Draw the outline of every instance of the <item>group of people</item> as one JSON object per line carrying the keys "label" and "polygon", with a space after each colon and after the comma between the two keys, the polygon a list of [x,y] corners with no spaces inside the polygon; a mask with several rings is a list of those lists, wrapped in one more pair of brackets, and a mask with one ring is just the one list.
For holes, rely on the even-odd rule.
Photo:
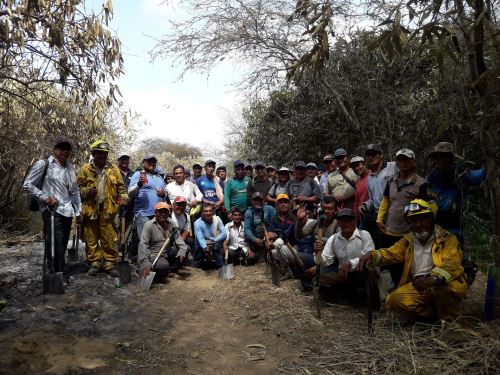
{"label": "group of people", "polygon": [[[72,148],[70,140],[60,139],[54,145],[53,155],[34,164],[25,182],[25,188],[39,203],[45,230],[45,256],[50,259],[50,244],[54,241],[56,252],[53,267],[56,272],[65,272],[64,256],[74,216],[81,227],[91,277],[103,271],[117,277],[117,239],[130,242],[128,257],[136,263],[138,273],[147,276],[153,269],[156,273],[155,280],[161,282],[169,273],[178,272],[187,265],[205,269],[222,267],[226,258],[234,264],[247,265],[271,261],[279,268],[281,278],[297,277],[305,293],[311,291],[314,279],[322,292],[337,291],[350,298],[367,283],[377,286],[379,273],[389,272],[394,286],[388,291],[381,291],[387,308],[420,318],[456,318],[473,276],[464,271],[461,248],[463,244],[462,223],[463,209],[469,189],[482,183],[486,178],[486,169],[469,170],[456,165],[452,143],[439,142],[430,154],[434,167],[425,179],[417,174],[417,159],[414,151],[404,148],[395,153],[395,162],[385,161],[381,144],[368,144],[361,156],[352,156],[342,147],[324,156],[322,170],[313,162],[296,161],[291,169],[258,162],[251,164],[238,160],[233,163],[233,176],[228,179],[226,166],[217,166],[214,160],[191,166],[192,171],[179,164],[167,175],[154,155],[145,155],[139,168],[134,171],[130,169],[130,157],[123,153],[115,162],[109,161],[110,145],[102,139],[93,143],[90,150],[92,158],[77,171],[69,160]],[[49,223],[52,216],[55,220],[55,236],[51,239]]]}

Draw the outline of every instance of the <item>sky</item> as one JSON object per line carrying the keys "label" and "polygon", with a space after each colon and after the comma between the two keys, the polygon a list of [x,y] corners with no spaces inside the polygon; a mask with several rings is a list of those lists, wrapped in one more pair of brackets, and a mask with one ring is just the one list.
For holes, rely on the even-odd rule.
{"label": "sky", "polygon": [[[113,5],[113,19],[110,26],[117,34],[122,43],[122,52],[124,56],[125,74],[120,77],[118,84],[126,106],[139,113],[150,125],[141,130],[139,138],[157,137],[168,138],[176,141],[190,143],[203,149],[212,148],[218,145],[225,132],[224,116],[225,110],[233,110],[241,100],[231,84],[240,77],[233,66],[224,63],[214,69],[209,76],[190,72],[186,73],[182,81],[177,81],[182,68],[172,67],[172,60],[156,60],[152,63],[149,51],[155,46],[155,41],[152,37],[161,37],[168,29],[167,19],[180,17],[178,9],[171,5],[161,4],[162,0],[114,0]],[[102,2],[96,0],[94,4],[98,8]]]}

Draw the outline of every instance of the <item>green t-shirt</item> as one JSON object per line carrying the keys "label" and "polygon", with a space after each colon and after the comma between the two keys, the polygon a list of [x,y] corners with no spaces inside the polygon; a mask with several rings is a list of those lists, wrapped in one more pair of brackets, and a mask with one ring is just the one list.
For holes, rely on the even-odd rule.
{"label": "green t-shirt", "polygon": [[246,175],[243,179],[234,179],[227,180],[225,185],[224,192],[224,204],[225,208],[229,211],[236,207],[240,208],[242,210],[246,210],[247,206],[247,186],[250,180]]}

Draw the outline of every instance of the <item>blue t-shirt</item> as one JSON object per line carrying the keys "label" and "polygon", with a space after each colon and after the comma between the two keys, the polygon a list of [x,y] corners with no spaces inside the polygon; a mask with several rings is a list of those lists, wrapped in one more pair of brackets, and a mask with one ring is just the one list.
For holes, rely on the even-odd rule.
{"label": "blue t-shirt", "polygon": [[215,204],[218,200],[216,193],[216,189],[214,179],[209,179],[206,175],[202,175],[204,176],[199,177],[196,183],[198,187],[203,195],[203,198]]}
{"label": "blue t-shirt", "polygon": [[[152,175],[148,173],[147,176],[148,182],[141,187],[134,199],[134,216],[155,216],[155,205],[159,202],[165,201],[165,199],[157,195],[157,189],[165,190],[166,185],[164,180],[157,174]],[[140,175],[140,171],[136,171],[133,175],[130,181],[129,189],[138,183]]]}

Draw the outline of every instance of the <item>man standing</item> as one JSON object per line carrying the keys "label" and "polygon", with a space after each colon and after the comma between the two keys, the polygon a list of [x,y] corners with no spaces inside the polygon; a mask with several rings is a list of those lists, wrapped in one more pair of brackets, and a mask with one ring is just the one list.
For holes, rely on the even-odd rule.
{"label": "man standing", "polygon": [[114,220],[120,206],[126,205],[128,200],[127,192],[121,175],[117,166],[108,162],[108,155],[111,147],[106,141],[98,140],[91,145],[92,161],[83,165],[78,174],[77,179],[83,203],[82,210],[83,221],[82,225],[84,238],[86,245],[87,260],[92,264],[87,274],[94,277],[101,269],[114,277],[119,276],[116,267],[116,262],[118,255],[116,244],[117,236]]}
{"label": "man standing", "polygon": [[[145,277],[152,271],[156,272],[155,281],[160,282],[167,276],[169,272],[176,272],[181,268],[187,252],[187,247],[182,238],[182,234],[178,230],[178,226],[174,223],[170,217],[170,206],[165,202],[160,202],[155,205],[155,217],[149,221],[145,223],[142,233],[141,238],[138,257],[138,269]],[[166,241],[171,236],[173,236],[169,245],[160,256],[153,269],[153,262]]]}
{"label": "man standing", "polygon": [[318,168],[316,164],[312,162],[308,162],[306,168],[307,172],[306,173],[309,178],[313,180],[318,184],[319,184],[319,181],[317,176]]}
{"label": "man standing", "polygon": [[197,185],[186,179],[185,168],[181,165],[176,165],[173,170],[175,180],[166,186],[166,193],[170,202],[173,202],[175,198],[179,196],[185,198],[187,203],[186,208],[187,213],[193,207],[195,207],[202,202],[203,195],[198,188]]}
{"label": "man standing", "polygon": [[325,194],[334,196],[334,198],[339,202],[340,207],[351,208],[354,206],[354,198],[355,194],[357,177],[353,170],[349,167],[350,159],[348,154],[345,149],[340,148],[335,151],[334,156],[338,170],[328,175],[328,181],[325,188]]}
{"label": "man standing", "polygon": [[265,230],[265,226],[268,226],[276,214],[276,212],[274,208],[268,205],[264,205],[264,195],[259,192],[254,192],[252,196],[252,206],[247,209],[244,219],[244,229],[245,235],[250,244],[251,248],[249,252],[249,258],[255,258],[257,263],[264,261],[266,253],[266,246],[264,236]]}
{"label": "man standing", "polygon": [[[30,170],[23,187],[32,196],[38,201],[44,225],[45,258],[50,268],[54,265],[53,272],[63,272],[65,264],[65,253],[70,233],[73,216],[77,217],[77,223],[80,222],[81,199],[76,177],[75,169],[69,159],[72,149],[70,141],[66,139],[60,139],[55,142],[52,155],[47,159],[37,161]],[[51,213],[54,213],[55,229],[54,237],[55,257],[53,263],[51,257]]]}
{"label": "man standing", "polygon": [[277,173],[278,177],[278,181],[273,184],[268,193],[266,198],[266,202],[267,202],[274,207],[276,206],[276,202],[277,198],[280,194],[287,194],[287,185],[290,179],[290,173],[289,169],[285,167],[281,167]]}
{"label": "man standing", "polygon": [[267,178],[265,170],[265,165],[261,162],[255,162],[255,171],[256,175],[254,179],[250,181],[247,186],[247,195],[248,203],[250,204],[252,197],[253,193],[258,192],[262,194],[265,197],[269,191],[273,183]]}
{"label": "man standing", "polygon": [[250,179],[244,175],[244,164],[239,160],[237,160],[233,163],[234,167],[234,177],[227,181],[226,186],[224,190],[224,205],[227,211],[231,213],[234,208],[239,208],[243,214],[247,207],[247,186]]}
{"label": "man standing", "polygon": [[216,175],[219,179],[219,183],[222,189],[223,192],[225,187],[226,181],[227,171],[225,166],[218,166],[216,170]]}
{"label": "man standing", "polygon": [[426,179],[429,184],[428,194],[438,204],[438,210],[436,218],[436,223],[458,237],[460,242],[463,243],[462,225],[464,205],[471,187],[477,187],[485,181],[487,176],[486,168],[470,170],[457,166],[455,162],[454,152],[452,144],[448,142],[441,142],[434,146],[433,151],[429,154],[434,163],[434,167]]}
{"label": "man standing", "polygon": [[272,165],[268,165],[267,167],[266,165],[266,175],[269,180],[274,184],[276,181],[276,166]]}
{"label": "man standing", "polygon": [[252,164],[248,163],[250,164],[245,165],[244,170],[245,176],[250,178],[248,179],[252,180],[253,178],[253,168]]}
{"label": "man standing", "polygon": [[202,171],[203,169],[200,163],[194,163],[192,167],[192,169],[193,173],[191,177],[190,182],[195,183],[202,175]]}
{"label": "man standing", "polygon": [[367,168],[366,169],[364,158],[357,156],[352,158],[350,162],[350,166],[354,171],[358,177],[356,184],[355,201],[353,210],[355,211],[358,224],[358,227],[362,229],[364,228],[364,219],[360,212],[360,207],[362,203],[367,201],[369,197],[368,192],[367,186],[368,180],[370,174]]}
{"label": "man standing", "polygon": [[396,162],[387,162],[383,161],[383,152],[380,144],[369,144],[364,151],[364,156],[367,166],[370,171],[367,184],[368,198],[359,208],[360,212],[363,216],[363,221],[364,229],[368,231],[371,235],[377,248],[382,247],[380,233],[376,224],[376,219],[386,186],[388,179],[397,173]]}
{"label": "man standing", "polygon": [[[118,157],[117,162],[118,167],[120,171],[126,190],[129,187],[131,178],[134,172],[129,168],[130,162],[130,156],[126,154],[123,154]],[[132,224],[133,220],[133,200],[130,200],[128,205],[120,207],[119,215],[118,219],[123,218],[125,219],[125,224],[126,232]]]}
{"label": "man standing", "polygon": [[197,244],[197,250],[194,261],[196,267],[205,269],[212,268],[212,260],[215,264],[216,268],[221,268],[224,264],[224,257],[222,253],[224,239],[226,241],[227,235],[223,222],[218,216],[214,215],[214,206],[210,203],[205,203],[202,208],[202,213],[200,218],[194,224],[196,242]]}
{"label": "man standing", "polygon": [[[145,223],[153,218],[155,214],[155,207],[157,203],[165,201],[165,189],[166,185],[162,177],[156,171],[157,158],[152,155],[145,155],[142,160],[143,166],[142,170],[134,172],[128,190],[129,197],[134,199],[134,205],[135,227],[136,237],[139,241]],[[137,248],[133,246],[131,253],[132,258],[137,256]]]}
{"label": "man standing", "polygon": [[303,205],[305,205],[309,212],[314,212],[316,208],[316,205],[320,200],[321,195],[319,185],[313,180],[307,177],[306,176],[306,164],[302,161],[297,161],[294,166],[294,177],[288,182],[287,189],[287,194],[293,202],[293,208]]}
{"label": "man standing", "polygon": [[402,239],[389,248],[369,252],[360,258],[360,268],[363,269],[365,265],[386,266],[397,264],[403,265],[403,274],[395,290],[387,296],[385,304],[388,309],[415,317],[427,319],[432,318],[455,320],[459,316],[461,300],[466,297],[468,288],[464,270],[461,264],[462,256],[458,239],[454,235],[434,223],[437,210],[437,206],[420,199],[414,199],[404,209],[404,216],[411,229]]}
{"label": "man standing", "polygon": [[[415,159],[415,155],[413,151],[408,149],[401,149],[396,154],[396,163],[399,170],[398,174],[390,178],[384,192],[384,197],[381,203],[377,217],[377,225],[381,233],[381,245],[384,249],[390,247],[400,240],[406,233],[410,231],[410,225],[404,218],[404,208],[412,200],[418,198],[426,197],[426,184],[425,179],[417,175],[416,170],[417,163]],[[395,286],[399,281],[402,271],[401,265],[395,265],[388,268]]]}
{"label": "man standing", "polygon": [[336,163],[333,155],[331,154],[326,154],[323,159],[323,163],[325,166],[326,170],[322,175],[320,181],[319,180],[321,194],[323,195],[325,191],[326,185],[328,181],[328,176],[332,173],[336,171],[337,169]]}
{"label": "man standing", "polygon": [[214,175],[216,163],[212,160],[207,160],[205,163],[205,175],[200,177],[196,182],[199,189],[203,195],[203,203],[211,203],[213,206],[215,211],[219,210],[222,206],[224,202],[224,197],[221,186],[218,183],[218,179]]}

